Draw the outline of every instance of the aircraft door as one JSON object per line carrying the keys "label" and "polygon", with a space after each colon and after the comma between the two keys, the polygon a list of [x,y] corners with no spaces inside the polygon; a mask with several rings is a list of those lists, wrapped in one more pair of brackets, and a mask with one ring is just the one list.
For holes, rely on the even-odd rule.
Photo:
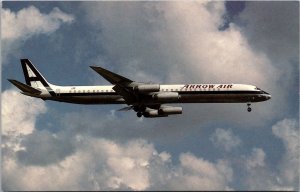
{"label": "aircraft door", "polygon": [[56,89],[56,95],[59,96],[60,96],[60,89]]}

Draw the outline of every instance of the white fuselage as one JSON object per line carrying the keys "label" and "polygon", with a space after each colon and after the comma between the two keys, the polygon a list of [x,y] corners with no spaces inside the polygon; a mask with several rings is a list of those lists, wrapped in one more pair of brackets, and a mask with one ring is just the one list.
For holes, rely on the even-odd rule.
{"label": "white fuselage", "polygon": [[[145,97],[138,103],[147,104],[176,103],[247,103],[264,101],[270,99],[270,95],[253,85],[239,84],[181,84],[177,85],[160,85],[160,89],[159,92],[144,93]],[[46,100],[52,100],[71,103],[84,104],[122,104],[126,102],[123,97],[116,93],[113,89],[114,86],[63,86],[49,85],[54,92],[51,96],[47,90],[41,90],[42,92],[39,96],[35,96]],[[179,97],[175,100],[171,100],[167,102],[153,101],[152,95],[157,93],[178,93]]]}

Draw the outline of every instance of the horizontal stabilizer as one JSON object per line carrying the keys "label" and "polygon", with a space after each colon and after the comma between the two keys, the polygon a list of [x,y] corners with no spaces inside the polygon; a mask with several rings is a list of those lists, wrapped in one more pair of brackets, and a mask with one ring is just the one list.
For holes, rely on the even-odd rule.
{"label": "horizontal stabilizer", "polygon": [[18,88],[22,91],[26,93],[30,93],[33,94],[38,95],[42,92],[36,89],[31,87],[16,80],[8,79],[8,81],[9,81]]}

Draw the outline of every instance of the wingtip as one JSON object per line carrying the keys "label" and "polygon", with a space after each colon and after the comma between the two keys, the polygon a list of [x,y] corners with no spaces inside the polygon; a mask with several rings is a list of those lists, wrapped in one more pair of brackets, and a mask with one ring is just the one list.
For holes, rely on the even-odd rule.
{"label": "wingtip", "polygon": [[104,68],[97,66],[91,66],[89,67],[96,71],[100,71],[99,70],[101,71],[106,70]]}
{"label": "wingtip", "polygon": [[7,79],[10,83],[11,81],[11,83],[15,81],[14,79]]}

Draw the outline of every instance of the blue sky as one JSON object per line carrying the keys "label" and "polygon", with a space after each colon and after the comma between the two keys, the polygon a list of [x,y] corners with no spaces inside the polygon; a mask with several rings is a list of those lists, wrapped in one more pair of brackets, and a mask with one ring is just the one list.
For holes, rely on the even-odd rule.
{"label": "blue sky", "polygon": [[[3,2],[1,15],[2,57],[2,189],[7,190],[201,190],[224,190],[228,189],[241,190],[299,190],[299,133],[299,2],[202,2]],[[10,78],[24,81],[19,58],[29,58],[49,82],[60,85],[99,85],[110,84],[88,67],[97,64],[137,81],[164,83],[243,83],[255,85],[272,94],[272,100],[252,105],[253,111],[248,114],[245,104],[182,104],[184,113],[179,116],[151,119],[138,119],[134,112],[116,112],[122,105],[99,105],[89,106],[43,101],[22,95],[5,79]]]}

